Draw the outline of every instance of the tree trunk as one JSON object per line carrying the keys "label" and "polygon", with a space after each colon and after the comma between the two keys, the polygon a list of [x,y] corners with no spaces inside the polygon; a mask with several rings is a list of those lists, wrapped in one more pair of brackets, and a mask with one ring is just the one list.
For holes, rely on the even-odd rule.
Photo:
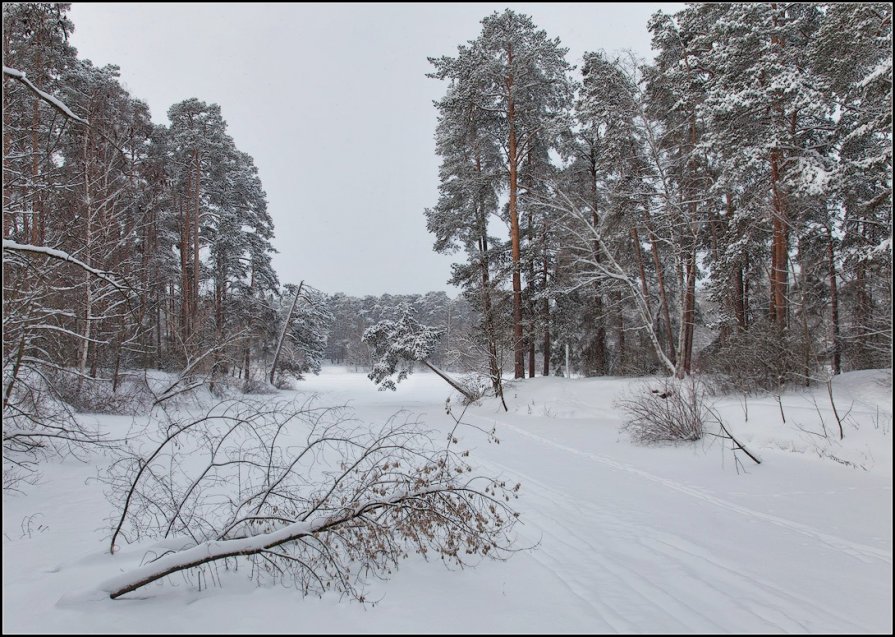
{"label": "tree trunk", "polygon": [[737,331],[742,332],[747,329],[745,307],[744,285],[743,270],[738,266],[734,268],[732,290],[734,311],[737,323]]}
{"label": "tree trunk", "polygon": [[810,387],[811,367],[811,336],[808,321],[808,306],[807,283],[808,270],[805,261],[802,241],[800,238],[797,242],[797,257],[800,269],[800,278],[799,287],[801,292],[800,297],[800,309],[802,328],[803,368],[806,387]]}
{"label": "tree trunk", "polygon": [[[223,334],[224,312],[223,310],[224,300],[226,275],[222,266],[219,263],[216,268],[215,279],[214,302],[215,330],[215,341],[217,345],[223,342]],[[222,358],[220,350],[216,349],[213,356],[212,373],[212,382],[209,387],[213,390],[214,378],[222,372],[226,374],[226,366],[222,367]]]}
{"label": "tree trunk", "polygon": [[482,295],[484,319],[485,335],[489,360],[489,370],[493,388],[497,393],[501,381],[497,355],[496,337],[491,297],[487,235],[483,234],[480,238],[480,247],[482,254],[481,263],[482,285]]}
{"label": "tree trunk", "polygon": [[113,393],[117,393],[119,382],[119,378],[121,357],[120,334],[117,340],[116,338],[115,348],[115,362],[113,374],[113,385],[112,389]]}
{"label": "tree trunk", "polygon": [[[522,323],[521,266],[520,234],[517,205],[518,174],[517,141],[515,125],[515,108],[513,92],[513,76],[511,72],[505,79],[508,101],[507,112],[509,132],[508,147],[509,181],[509,211],[511,231],[511,251],[513,270],[512,276],[513,296],[514,378],[524,378],[525,373]],[[512,44],[507,48],[508,66],[512,68],[513,60]]]}
{"label": "tree trunk", "polygon": [[[40,179],[40,169],[39,165],[40,151],[39,139],[40,117],[40,100],[34,99],[33,108],[31,138],[32,148],[31,152],[32,168],[31,182],[32,186],[31,221],[31,232],[30,243],[34,245],[42,245],[41,234],[41,227],[43,223],[42,196],[38,183]],[[37,56],[39,62],[41,56]]]}
{"label": "tree trunk", "polygon": [[748,331],[750,323],[751,309],[749,280],[747,276],[750,260],[747,252],[743,257],[744,263],[741,271],[742,273],[742,293],[744,325],[744,329]]}
{"label": "tree trunk", "polygon": [[198,325],[199,307],[200,263],[200,245],[199,232],[201,211],[200,210],[201,178],[201,167],[198,149],[194,150],[195,173],[194,188],[194,211],[192,228],[193,232],[193,271],[192,294],[193,303],[191,308],[192,312],[191,323],[194,327]]}
{"label": "tree trunk", "polygon": [[426,360],[420,361],[428,368],[435,373],[465,397],[468,401],[472,402],[475,398],[444,373],[437,369]]}
{"label": "tree trunk", "polygon": [[184,343],[188,342],[191,335],[190,322],[191,311],[190,307],[191,287],[189,271],[189,239],[191,235],[190,224],[190,210],[180,199],[179,204],[181,223],[180,251],[181,277],[181,337]]}
{"label": "tree trunk", "polygon": [[537,336],[536,313],[536,304],[535,295],[537,291],[535,270],[534,237],[534,216],[532,211],[529,211],[527,232],[529,249],[531,252],[528,265],[527,281],[528,295],[527,311],[528,317],[528,374],[529,378],[535,377],[536,369],[536,344]]}
{"label": "tree trunk", "polygon": [[664,268],[660,259],[657,237],[653,229],[649,211],[647,210],[646,214],[647,218],[647,227],[649,234],[651,254],[656,272],[659,295],[662,315],[665,326],[665,333],[668,344],[669,358],[672,364],[676,364],[677,360],[677,353],[674,342],[673,328],[670,317],[670,312],[665,283]]}
{"label": "tree trunk", "polygon": [[[502,393],[500,371],[497,356],[497,342],[492,305],[490,278],[490,259],[487,226],[487,215],[477,194],[476,203],[477,222],[479,234],[480,266],[482,282],[482,298],[485,339],[489,362],[489,372],[493,389],[496,395]],[[477,176],[481,176],[481,154],[476,145],[476,170]]]}
{"label": "tree trunk", "polygon": [[156,298],[156,341],[155,364],[156,369],[161,369],[162,345],[162,314],[161,301]]}
{"label": "tree trunk", "polygon": [[856,297],[855,318],[855,331],[856,341],[855,354],[858,360],[850,362],[850,367],[855,368],[855,361],[859,370],[869,365],[868,331],[868,324],[870,317],[870,309],[872,305],[872,299],[867,288],[867,280],[865,262],[859,259],[855,269],[855,293]]}
{"label": "tree trunk", "polygon": [[18,349],[15,361],[9,381],[5,389],[3,401],[3,413],[4,413],[12,395],[16,381],[17,381],[22,359],[25,351],[25,331],[23,330],[19,342]]}
{"label": "tree trunk", "polygon": [[617,318],[618,316],[617,327],[618,355],[618,368],[616,371],[617,374],[623,374],[626,367],[626,354],[625,331],[625,326],[624,315],[622,305],[622,296],[620,292],[616,292],[613,296],[615,301],[615,307],[617,307]]}
{"label": "tree trunk", "polygon": [[691,374],[692,364],[692,357],[695,322],[695,287],[696,273],[695,262],[696,258],[695,249],[687,255],[686,280],[686,290],[683,317],[684,326],[683,361],[682,372],[686,375]]}
{"label": "tree trunk", "polygon": [[[738,332],[743,332],[747,329],[745,307],[744,290],[743,269],[741,265],[734,266],[731,281],[731,302],[736,320]],[[731,193],[726,193],[727,223],[732,225],[734,212]]]}
{"label": "tree trunk", "polygon": [[296,294],[285,321],[279,337],[269,375],[269,381],[273,385],[276,368],[286,333],[298,300],[300,296],[303,285],[303,280],[299,284]]}
{"label": "tree trunk", "polygon": [[[84,205],[85,233],[84,243],[85,253],[84,261],[88,266],[93,267],[92,251],[93,237],[93,219],[94,215],[90,184],[90,176],[89,143],[90,135],[89,130],[85,135],[83,150],[84,168]],[[78,381],[79,392],[87,365],[92,326],[92,310],[93,304],[91,275],[87,273],[84,280],[85,290],[84,318],[85,322],[83,336],[80,345],[78,369],[81,375]]]}
{"label": "tree trunk", "polygon": [[638,266],[643,297],[648,310],[650,309],[650,298],[641,247],[639,233],[636,226],[632,226],[630,233]]}
{"label": "tree trunk", "polygon": [[[12,142],[11,127],[12,123],[11,116],[11,99],[5,83],[13,81],[5,76],[3,80],[4,88],[2,92],[3,142],[3,174],[7,174],[11,166],[9,161]],[[3,187],[2,228],[3,238],[12,239],[17,231],[17,221],[18,213],[12,213],[12,187]],[[8,34],[4,41],[4,58],[8,53]]]}
{"label": "tree trunk", "polygon": [[773,210],[773,233],[772,256],[771,288],[772,292],[771,317],[780,327],[785,326],[787,317],[786,298],[786,293],[788,285],[788,228],[785,207],[782,194],[779,188],[779,152],[776,148],[771,150],[771,171]]}
{"label": "tree trunk", "polygon": [[829,225],[827,227],[828,268],[830,292],[831,300],[831,312],[833,339],[833,353],[832,364],[834,376],[841,373],[841,349],[838,294],[837,278],[832,231]]}
{"label": "tree trunk", "polygon": [[[594,354],[595,374],[600,375],[605,375],[607,370],[606,359],[606,328],[601,284],[599,278],[594,279],[594,309],[596,325],[594,347]],[[592,222],[595,229],[599,229],[599,216],[597,183],[596,156],[595,151],[592,147],[589,159],[590,165],[592,208]],[[594,259],[597,264],[601,264],[601,253],[598,242],[596,239],[593,243]]]}
{"label": "tree trunk", "polygon": [[543,347],[543,377],[549,377],[550,373],[550,360],[551,352],[550,329],[550,301],[546,296],[546,292],[548,288],[548,276],[549,264],[547,248],[547,223],[545,219],[543,231],[543,244],[544,248],[543,255],[542,286],[545,296],[542,300]]}

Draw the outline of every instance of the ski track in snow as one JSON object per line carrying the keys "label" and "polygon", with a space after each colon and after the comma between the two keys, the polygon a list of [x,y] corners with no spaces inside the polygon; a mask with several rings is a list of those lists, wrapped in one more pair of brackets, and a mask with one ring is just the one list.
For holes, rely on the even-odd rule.
{"label": "ski track in snow", "polygon": [[594,453],[578,450],[548,439],[506,422],[496,421],[497,425],[540,443],[610,467],[614,469],[633,474],[668,488],[719,507],[730,510],[751,518],[761,520],[805,535],[821,542],[836,550],[846,553],[864,562],[876,560],[891,564],[892,560],[891,552],[851,541],[825,533],[807,525],[799,523],[732,503],[672,480],[657,476],[637,468]]}
{"label": "ski track in snow", "polygon": [[[863,632],[864,627],[826,607],[820,606],[804,596],[776,585],[766,578],[757,578],[678,535],[626,519],[621,511],[602,508],[574,498],[506,465],[489,461],[494,467],[519,476],[525,483],[526,498],[533,498],[538,502],[525,516],[542,535],[541,544],[532,556],[560,579],[565,578],[570,591],[597,611],[611,629],[617,632],[639,632],[653,627],[663,631],[683,631],[726,632],[736,625],[754,626],[755,617],[761,621],[764,630],[776,632],[807,632],[825,627],[847,632]],[[657,564],[661,570],[675,574],[677,587],[663,588],[656,583]],[[791,614],[792,608],[807,609],[812,619],[810,625]],[[620,582],[626,591],[612,594],[610,606],[602,602],[610,592],[617,591]],[[730,623],[719,623],[711,618],[720,614],[730,619]],[[538,541],[533,528],[526,537],[531,543]],[[629,622],[624,617],[642,617],[642,623]],[[559,520],[581,520],[577,525],[562,524]],[[587,538],[598,536],[603,543],[598,546]],[[634,540],[638,551],[624,550]],[[706,607],[719,612],[706,612]]]}

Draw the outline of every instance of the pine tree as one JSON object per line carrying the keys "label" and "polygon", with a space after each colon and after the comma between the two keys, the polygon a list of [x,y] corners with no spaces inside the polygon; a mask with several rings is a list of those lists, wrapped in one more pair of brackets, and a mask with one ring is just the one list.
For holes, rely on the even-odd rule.
{"label": "pine tree", "polygon": [[550,40],[544,31],[538,30],[529,17],[507,10],[487,17],[482,21],[483,31],[476,40],[458,48],[458,56],[430,60],[436,68],[433,77],[452,80],[459,95],[477,95],[483,100],[477,107],[493,115],[492,125],[484,132],[496,144],[505,149],[503,157],[508,195],[507,221],[510,227],[513,296],[514,368],[517,379],[525,376],[521,269],[522,234],[520,229],[519,206],[520,172],[529,153],[538,143],[548,145],[556,133],[557,121],[567,107],[571,96],[567,73],[570,67],[565,58],[567,50],[561,47],[558,40]]}
{"label": "pine tree", "polygon": [[479,297],[483,314],[482,335],[488,355],[488,369],[495,392],[500,391],[500,371],[493,303],[493,247],[498,241],[487,232],[490,216],[498,213],[498,192],[502,175],[499,147],[485,133],[494,127],[493,114],[479,107],[483,100],[474,84],[454,81],[445,98],[436,104],[440,113],[436,136],[436,150],[443,158],[440,173],[439,200],[435,207],[425,211],[428,230],[436,236],[435,251],[450,254],[463,247],[471,267],[455,269],[452,282],[464,289],[470,297]]}
{"label": "pine tree", "polygon": [[[836,160],[823,176],[827,177],[825,193],[834,193],[837,203],[824,227],[827,243],[827,261],[831,304],[834,315],[832,329],[834,369],[839,372],[843,350],[847,355],[850,368],[883,365],[891,361],[892,251],[891,247],[892,207],[892,5],[884,3],[822,4],[823,18],[814,38],[808,44],[810,66],[816,76],[821,77],[829,99],[840,114],[835,126],[832,155]],[[837,280],[844,279],[845,306],[849,308],[845,324],[840,326],[840,292]]]}

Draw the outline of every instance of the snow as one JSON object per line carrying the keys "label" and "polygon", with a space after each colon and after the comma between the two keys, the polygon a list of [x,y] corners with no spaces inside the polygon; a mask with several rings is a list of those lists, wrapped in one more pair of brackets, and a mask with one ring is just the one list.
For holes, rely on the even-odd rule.
{"label": "snow", "polygon": [[26,77],[26,73],[10,67],[3,66],[3,75],[16,79],[24,84],[42,99],[71,119],[86,125],[90,125],[86,120],[75,115],[64,103],[53,96],[41,90],[37,87]]}
{"label": "snow", "polygon": [[5,250],[23,252],[42,255],[72,263],[101,279],[111,284],[119,290],[126,290],[123,284],[118,282],[107,273],[95,269],[64,251],[47,247],[28,244],[23,244],[7,239],[2,239],[2,249]]}
{"label": "snow", "polygon": [[[729,445],[710,437],[696,443],[646,447],[635,445],[619,429],[624,416],[612,402],[639,381],[619,378],[589,379],[536,378],[507,383],[508,414],[493,400],[468,409],[464,419],[485,429],[495,426],[499,444],[488,443],[486,434],[468,428],[462,438],[479,470],[523,483],[520,498],[512,503],[520,513],[519,552],[505,562],[487,561],[472,570],[452,571],[417,557],[406,560],[390,581],[370,583],[367,606],[331,595],[303,598],[292,588],[255,586],[241,569],[202,583],[176,575],[112,601],[101,590],[111,580],[140,566],[145,550],[124,544],[115,555],[108,554],[109,518],[114,514],[94,476],[109,462],[102,457],[46,463],[43,481],[25,496],[3,495],[3,632],[254,632],[258,633],[457,632],[892,632],[892,485],[891,370],[867,370],[840,375],[833,382],[836,405],[846,424],[841,443],[825,387],[787,392],[782,398],[786,424],[773,397],[720,397],[715,405],[740,440],[763,461],[736,467]],[[364,374],[328,368],[301,383],[301,392],[318,392],[322,405],[350,401],[360,418],[379,423],[400,408],[421,416],[429,426],[445,430],[452,424],[443,410],[450,388],[434,374],[415,372],[394,392],[379,392]],[[83,416],[109,432],[124,432],[132,425],[129,417]],[[825,425],[831,439],[820,436]]]}
{"label": "snow", "polygon": [[892,58],[891,58],[881,60],[857,85],[859,88],[863,88],[875,81],[877,79],[884,76],[892,71]]}

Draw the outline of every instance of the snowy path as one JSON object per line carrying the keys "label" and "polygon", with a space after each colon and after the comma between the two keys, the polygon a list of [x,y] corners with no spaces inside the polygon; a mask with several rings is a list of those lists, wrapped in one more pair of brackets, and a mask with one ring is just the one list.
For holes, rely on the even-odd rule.
{"label": "snowy path", "polygon": [[[636,632],[662,631],[727,632],[741,630],[783,632],[861,632],[880,630],[861,613],[850,612],[834,577],[827,578],[828,590],[812,591],[833,565],[857,559],[871,584],[891,575],[891,554],[823,533],[801,524],[742,507],[601,456],[578,451],[514,428],[519,435],[541,448],[524,451],[525,468],[490,462],[524,484],[525,501],[520,504],[527,524],[525,540],[541,543],[532,555],[545,568],[564,580],[573,594],[593,609],[600,624],[587,628],[599,631]],[[862,593],[876,598],[881,611],[891,602],[888,593],[870,588]],[[589,473],[589,483],[570,482],[569,477]],[[507,440],[501,447],[508,448],[520,442]]]}
{"label": "snowy path", "polygon": [[549,446],[604,465],[616,470],[628,472],[647,480],[655,482],[665,487],[711,504],[746,516],[755,518],[804,534],[826,544],[835,550],[842,551],[865,561],[875,559],[891,564],[892,554],[890,550],[883,550],[861,544],[828,534],[806,525],[734,504],[680,483],[654,475],[629,465],[618,462],[606,457],[577,450],[536,435],[515,426],[504,424],[504,428],[509,429],[520,435],[527,437],[543,445]]}

